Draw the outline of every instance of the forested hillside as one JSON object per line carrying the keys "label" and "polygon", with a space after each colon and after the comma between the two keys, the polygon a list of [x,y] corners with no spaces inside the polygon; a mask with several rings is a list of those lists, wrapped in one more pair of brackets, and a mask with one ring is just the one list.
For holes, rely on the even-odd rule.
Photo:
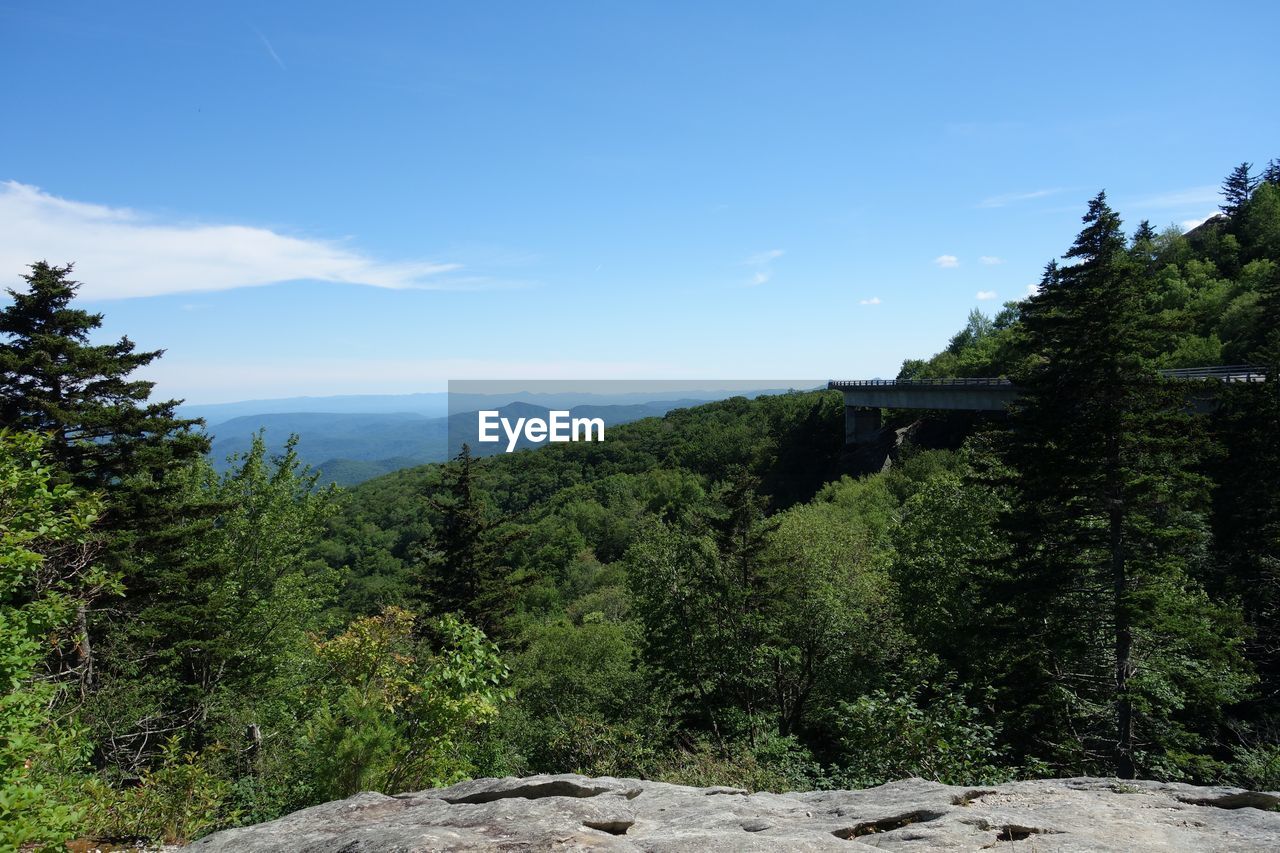
{"label": "forested hillside", "polygon": [[[958,451],[904,443],[885,470],[858,476],[845,445],[839,393],[795,393],[694,406],[611,429],[607,439],[397,471],[346,491],[319,487],[291,449],[273,459],[260,440],[225,474],[210,467],[203,433],[129,374],[160,356],[89,339],[101,318],[75,309],[71,269],[36,263],[0,317],[0,844],[56,847],[71,837],[184,839],[364,790],[407,791],[481,775],[572,771],[771,790],[865,786],[912,775],[968,786],[1014,778],[1092,774],[1280,787],[1280,168],[1257,175],[1245,163],[1226,180],[1222,215],[1186,235],[1141,224],[1130,233],[1099,193],[1060,262],[1048,264],[1038,293],[990,318],[976,313],[940,354],[904,364],[902,376],[1009,376],[1025,393],[1009,413],[975,425]],[[1194,383],[1161,375],[1161,368],[1252,363],[1266,382]]]}

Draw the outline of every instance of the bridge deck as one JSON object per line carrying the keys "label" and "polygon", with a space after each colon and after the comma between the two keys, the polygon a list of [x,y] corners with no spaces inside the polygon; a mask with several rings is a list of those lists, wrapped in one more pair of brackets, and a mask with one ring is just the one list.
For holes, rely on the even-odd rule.
{"label": "bridge deck", "polygon": [[[878,432],[880,425],[879,409],[1002,411],[1019,396],[1021,390],[1005,377],[949,377],[924,379],[893,379],[831,380],[827,388],[843,392],[846,409],[846,439],[853,444],[866,439]],[[1266,379],[1265,371],[1249,365],[1226,366],[1173,369],[1160,371],[1165,377],[1189,381],[1204,380],[1223,382],[1260,382]],[[1198,400],[1194,405],[1200,410],[1205,400]]]}
{"label": "bridge deck", "polygon": [[[1009,379],[1002,377],[943,377],[945,378],[836,380],[829,381],[828,388],[845,392],[846,405],[887,408],[1001,410],[1020,392]],[[1159,371],[1164,377],[1188,380],[1215,380],[1223,382],[1246,382],[1265,381],[1266,375],[1262,369],[1248,365],[1221,366],[1172,369]]]}

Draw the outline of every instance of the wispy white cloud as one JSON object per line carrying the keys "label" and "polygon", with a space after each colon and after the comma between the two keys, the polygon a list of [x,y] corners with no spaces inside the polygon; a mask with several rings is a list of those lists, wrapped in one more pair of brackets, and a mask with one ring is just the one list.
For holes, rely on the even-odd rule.
{"label": "wispy white cloud", "polygon": [[1038,295],[1041,289],[1040,285],[1035,283],[1026,285],[1026,296],[1034,296]]}
{"label": "wispy white cloud", "polygon": [[779,249],[772,249],[750,255],[744,262],[746,265],[757,266],[765,265],[781,257],[785,254],[785,250]]}
{"label": "wispy white cloud", "polygon": [[950,254],[943,254],[934,259],[933,263],[937,266],[945,269],[958,267],[960,264],[958,257]]}
{"label": "wispy white cloud", "polygon": [[1005,262],[1002,258],[995,256],[988,256],[984,255],[979,258],[980,263],[987,265],[999,265]]}
{"label": "wispy white cloud", "polygon": [[1181,230],[1185,233],[1197,227],[1212,218],[1214,214],[1209,214],[1205,216],[1198,218],[1183,220],[1179,223]]}
{"label": "wispy white cloud", "polygon": [[269,56],[282,70],[287,70],[286,65],[274,49],[271,43],[263,33],[254,26],[253,31],[258,37]]}
{"label": "wispy white cloud", "polygon": [[759,286],[768,282],[773,277],[773,271],[770,265],[786,253],[781,249],[772,249],[755,253],[749,256],[743,261],[744,265],[757,268],[747,286]]}
{"label": "wispy white cloud", "polygon": [[882,304],[882,300],[877,296],[870,297],[872,298],[864,299],[860,300],[859,304],[862,305],[873,306]]}
{"label": "wispy white cloud", "polygon": [[0,281],[12,281],[34,261],[43,259],[53,263],[76,262],[76,278],[83,281],[82,297],[93,299],[114,299],[191,292],[224,290],[298,280],[311,280],[398,289],[484,289],[502,285],[480,276],[455,274],[463,267],[456,263],[422,262],[386,262],[334,242],[287,235],[265,228],[242,225],[164,222],[129,209],[74,201],[50,195],[36,187],[11,181],[0,184]]}
{"label": "wispy white cloud", "polygon": [[988,300],[995,299],[997,295],[996,291],[988,290],[977,291],[976,299],[983,301]]}
{"label": "wispy white cloud", "polygon": [[981,208],[997,208],[1050,196],[1063,191],[1059,188],[1054,188],[1025,192],[1009,193],[992,196],[980,201],[977,206]]}

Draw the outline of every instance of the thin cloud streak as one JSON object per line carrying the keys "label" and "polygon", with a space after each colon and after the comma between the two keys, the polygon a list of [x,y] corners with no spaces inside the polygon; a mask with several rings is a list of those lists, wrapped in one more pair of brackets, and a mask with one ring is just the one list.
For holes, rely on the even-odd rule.
{"label": "thin cloud streak", "polygon": [[744,265],[758,268],[747,285],[752,287],[764,285],[773,277],[773,271],[769,265],[776,260],[784,255],[785,251],[781,249],[773,249],[756,253],[749,256],[743,261]]}
{"label": "thin cloud streak", "polygon": [[1009,193],[989,197],[976,204],[980,208],[998,208],[1022,202],[1030,201],[1063,192],[1061,188],[1053,188],[1019,193]]}
{"label": "thin cloud streak", "polygon": [[263,33],[254,26],[252,29],[258,37],[268,54],[282,70],[287,70],[286,65],[274,49],[271,43]]}
{"label": "thin cloud streak", "polygon": [[960,264],[958,257],[953,255],[943,254],[934,259],[933,263],[940,268],[946,269],[957,268]]}

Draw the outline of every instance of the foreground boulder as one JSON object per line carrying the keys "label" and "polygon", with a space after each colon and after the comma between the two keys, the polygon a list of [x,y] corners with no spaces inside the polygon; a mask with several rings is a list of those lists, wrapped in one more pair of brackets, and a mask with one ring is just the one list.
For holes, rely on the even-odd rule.
{"label": "foreground boulder", "polygon": [[966,789],[912,778],[866,790],[775,794],[728,788],[697,788],[638,780],[559,775],[468,781],[448,788],[391,796],[368,793],[306,809],[268,823],[216,833],[191,846],[201,851],[321,851],[347,853],[459,850],[528,851],[555,850],[658,851],[859,850],[864,845],[890,850],[1181,851],[1280,851],[1280,795],[1221,788],[1089,778],[1029,781]]}

